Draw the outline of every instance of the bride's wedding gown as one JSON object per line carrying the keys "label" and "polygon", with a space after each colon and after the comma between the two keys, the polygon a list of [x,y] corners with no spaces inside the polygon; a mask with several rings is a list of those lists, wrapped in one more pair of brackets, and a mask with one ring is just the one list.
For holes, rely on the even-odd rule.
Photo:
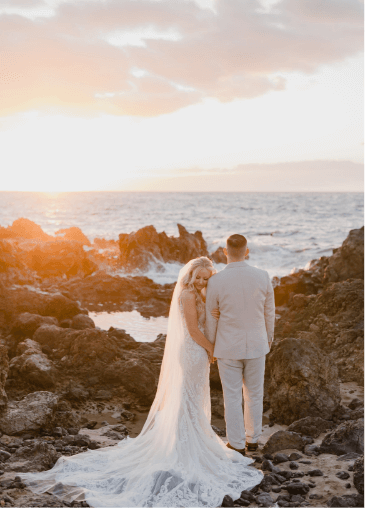
{"label": "bride's wedding gown", "polygon": [[[85,500],[93,507],[215,507],[220,506],[224,496],[228,494],[234,499],[238,498],[242,490],[249,489],[262,481],[262,473],[249,465],[253,461],[227,447],[211,428],[210,420],[211,416],[209,381],[209,363],[206,351],[191,338],[187,328],[180,299],[181,291],[179,283],[188,268],[189,263],[181,272],[175,289],[169,317],[168,333],[157,393],[146,422],[139,436],[135,438],[126,438],[115,446],[89,451],[68,457],[60,457],[51,470],[35,473],[19,473],[23,481],[36,493],[50,492],[66,501]],[[205,309],[201,309],[198,314],[200,330],[204,332]]]}

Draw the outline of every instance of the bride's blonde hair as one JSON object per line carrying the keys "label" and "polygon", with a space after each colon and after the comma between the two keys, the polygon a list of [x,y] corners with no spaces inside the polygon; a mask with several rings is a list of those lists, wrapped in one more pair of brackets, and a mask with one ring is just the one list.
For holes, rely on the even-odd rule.
{"label": "bride's blonde hair", "polygon": [[201,269],[206,269],[210,271],[213,275],[218,271],[214,267],[212,261],[208,258],[203,256],[193,260],[189,270],[187,274],[182,278],[181,283],[183,289],[187,289],[195,291],[194,283],[197,275]]}

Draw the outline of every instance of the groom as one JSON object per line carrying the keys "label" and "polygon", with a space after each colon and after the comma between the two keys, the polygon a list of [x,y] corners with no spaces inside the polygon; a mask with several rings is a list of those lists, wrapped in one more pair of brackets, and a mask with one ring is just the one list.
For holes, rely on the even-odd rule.
{"label": "groom", "polygon": [[[265,356],[270,350],[274,334],[275,312],[274,293],[269,274],[265,271],[249,265],[244,259],[249,252],[246,237],[235,233],[227,239],[227,245],[224,251],[227,257],[227,267],[209,279],[206,303],[206,337],[215,344],[214,355],[218,362],[218,366],[223,388],[228,447],[245,455],[245,446],[249,452],[256,450],[262,430],[263,394],[265,363]],[[210,310],[219,307],[220,316],[218,321],[213,318]],[[244,398],[244,419],[242,409],[242,390]]]}

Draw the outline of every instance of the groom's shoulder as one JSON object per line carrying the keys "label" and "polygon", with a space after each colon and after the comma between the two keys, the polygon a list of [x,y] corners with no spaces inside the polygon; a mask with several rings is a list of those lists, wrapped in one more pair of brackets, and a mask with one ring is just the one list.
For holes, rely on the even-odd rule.
{"label": "groom's shoulder", "polygon": [[248,265],[250,269],[255,275],[266,278],[270,276],[269,275],[267,271],[261,268],[260,268],[254,266]]}

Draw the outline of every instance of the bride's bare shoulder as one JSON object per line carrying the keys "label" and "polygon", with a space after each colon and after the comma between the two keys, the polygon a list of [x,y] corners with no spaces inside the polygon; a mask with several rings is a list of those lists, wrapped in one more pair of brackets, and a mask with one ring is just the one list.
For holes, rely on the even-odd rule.
{"label": "bride's bare shoulder", "polygon": [[181,301],[183,304],[186,303],[195,302],[196,300],[196,296],[193,290],[186,288],[182,290],[180,297]]}

